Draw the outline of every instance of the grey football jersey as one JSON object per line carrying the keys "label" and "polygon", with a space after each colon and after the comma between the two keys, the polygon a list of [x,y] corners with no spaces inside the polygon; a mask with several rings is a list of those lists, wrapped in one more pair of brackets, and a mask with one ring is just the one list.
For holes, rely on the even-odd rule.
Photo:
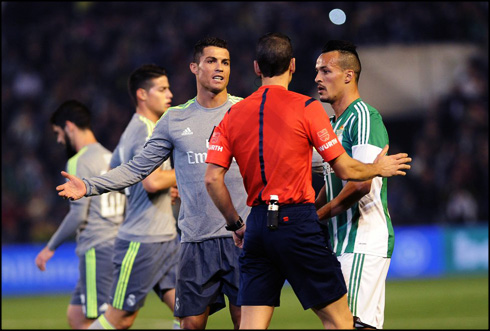
{"label": "grey football jersey", "polygon": [[[135,241],[147,243],[168,241],[174,239],[177,235],[175,218],[174,218],[171,204],[170,189],[162,190],[153,194],[146,192],[141,181],[124,190],[127,198],[126,215],[123,223],[120,228],[117,237],[129,241]],[[114,168],[121,164],[129,161],[142,150],[144,145],[151,135],[156,124],[144,116],[135,113],[122,135],[118,144],[112,155],[110,167]],[[168,159],[161,166],[163,170],[171,170],[170,160]]]}
{"label": "grey football jersey", "polygon": [[[125,207],[125,199],[124,195],[118,192],[109,192],[99,196],[87,197],[74,201],[70,201],[70,209],[57,230],[48,243],[48,248],[54,250],[76,232],[77,245],[76,252],[79,256],[84,254],[87,250],[101,243],[113,244],[119,227],[123,219]],[[67,161],[67,172],[80,177],[84,177],[97,176],[106,173],[109,168],[109,162],[111,158],[111,152],[109,151],[99,143],[93,143],[82,148],[79,152]]]}
{"label": "grey football jersey", "polygon": [[[181,201],[181,205],[178,224],[182,235],[181,242],[197,242],[216,237],[231,237],[231,233],[224,228],[226,223],[222,215],[208,195],[204,182],[204,177],[207,166],[205,162],[208,145],[208,141],[213,129],[222,119],[225,113],[235,103],[243,99],[228,95],[228,100],[222,106],[215,108],[205,108],[199,105],[195,97],[183,105],[169,108],[157,123],[152,135],[145,145],[144,149],[129,162],[111,170],[106,175],[88,179],[83,179],[87,188],[87,196],[104,193],[110,190],[119,190],[139,181],[150,173],[173,153],[174,163]],[[246,204],[247,196],[237,164],[233,162],[225,177],[225,181],[236,209],[242,218],[247,219],[250,209]]]}

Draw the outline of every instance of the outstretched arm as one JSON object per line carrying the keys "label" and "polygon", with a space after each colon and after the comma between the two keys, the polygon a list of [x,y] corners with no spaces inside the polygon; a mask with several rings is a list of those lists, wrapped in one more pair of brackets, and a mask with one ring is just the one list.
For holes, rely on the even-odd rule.
{"label": "outstretched arm", "polygon": [[86,194],[87,190],[85,184],[81,179],[74,175],[72,175],[64,171],[61,171],[62,176],[68,179],[69,181],[63,184],[56,187],[57,192],[58,190],[58,195],[66,199],[77,200],[81,198]]}
{"label": "outstretched arm", "polygon": [[405,171],[411,168],[408,163],[412,160],[406,153],[400,153],[393,155],[386,155],[390,146],[386,145],[372,164],[366,164],[358,161],[352,158],[345,152],[333,160],[329,162],[338,177],[344,180],[365,181],[373,178],[377,176],[388,177],[399,175],[406,175]]}

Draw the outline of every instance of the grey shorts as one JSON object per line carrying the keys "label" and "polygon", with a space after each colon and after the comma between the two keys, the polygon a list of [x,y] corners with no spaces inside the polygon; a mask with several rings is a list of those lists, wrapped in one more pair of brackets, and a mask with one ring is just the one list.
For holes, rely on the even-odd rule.
{"label": "grey shorts", "polygon": [[229,303],[236,306],[239,283],[239,275],[238,258],[241,250],[236,247],[231,237],[209,239],[202,242],[182,242],[179,265],[179,276],[176,289],[176,300],[174,316],[181,317],[200,315],[205,312],[207,306],[210,306],[210,315],[226,306],[224,295],[228,297]]}
{"label": "grey shorts", "polygon": [[111,294],[112,306],[117,309],[133,312],[139,310],[144,304],[147,294],[153,289],[162,301],[165,292],[176,287],[176,279],[177,265],[179,256],[180,244],[179,238],[177,237],[171,241],[152,243],[143,243],[116,238],[114,259],[115,269]]}
{"label": "grey shorts", "polygon": [[114,250],[114,245],[99,245],[88,250],[83,256],[79,256],[79,268],[80,276],[71,299],[70,304],[75,305],[81,305],[84,313],[86,317],[92,319],[96,318],[106,310],[109,299],[110,290],[112,285],[114,268],[112,261]]}

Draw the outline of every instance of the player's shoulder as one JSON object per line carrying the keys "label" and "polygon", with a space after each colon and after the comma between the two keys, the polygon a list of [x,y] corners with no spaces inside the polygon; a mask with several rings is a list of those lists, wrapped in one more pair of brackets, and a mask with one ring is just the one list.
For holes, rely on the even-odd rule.
{"label": "player's shoulder", "polygon": [[127,146],[128,144],[131,145],[137,141],[142,137],[146,138],[150,132],[150,135],[155,125],[155,124],[148,119],[136,113],[135,113],[121,135],[117,146],[122,145]]}
{"label": "player's shoulder", "polygon": [[97,142],[93,144],[92,143],[91,148],[93,148],[94,152],[98,154],[108,154],[106,153],[112,154],[112,152],[107,148],[99,142]]}
{"label": "player's shoulder", "polygon": [[137,131],[143,128],[147,128],[145,127],[149,124],[146,123],[151,120],[147,119],[143,116],[137,113],[134,113],[131,119],[125,128],[122,134],[122,136],[130,134],[134,131]]}
{"label": "player's shoulder", "polygon": [[[99,166],[108,164],[112,154],[108,149],[98,142],[85,146],[81,149],[73,156],[68,160],[67,165],[67,169],[68,173],[80,176],[94,175],[93,173]],[[100,173],[95,173],[96,176]]]}
{"label": "player's shoulder", "polygon": [[348,115],[352,120],[345,124],[349,124],[354,125],[354,123],[365,123],[369,122],[371,126],[374,125],[379,125],[383,126],[384,125],[382,117],[379,111],[374,107],[367,103],[361,99],[357,99],[348,107],[350,113]]}
{"label": "player's shoulder", "polygon": [[184,110],[192,106],[196,101],[196,97],[190,99],[186,102],[185,103],[170,107],[169,107],[164,115],[170,113]]}
{"label": "player's shoulder", "polygon": [[353,102],[349,108],[352,108],[353,112],[359,114],[365,113],[369,113],[371,116],[374,115],[379,115],[379,111],[374,107],[363,100],[359,98]]}
{"label": "player's shoulder", "polygon": [[228,94],[228,101],[233,105],[237,104],[238,103],[243,100],[245,99],[242,97],[234,96],[230,94]]}
{"label": "player's shoulder", "polygon": [[228,99],[225,105],[226,105],[227,109],[226,112],[229,113],[233,108],[233,110],[237,110],[247,105],[250,100],[250,98],[246,98],[235,96],[228,94]]}

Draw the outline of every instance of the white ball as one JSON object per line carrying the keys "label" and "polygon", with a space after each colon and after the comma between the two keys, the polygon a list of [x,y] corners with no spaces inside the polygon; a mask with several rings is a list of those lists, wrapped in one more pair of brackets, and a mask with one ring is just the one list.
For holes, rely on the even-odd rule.
{"label": "white ball", "polygon": [[340,9],[334,9],[330,11],[329,16],[331,22],[337,25],[342,25],[346,20],[346,14]]}

